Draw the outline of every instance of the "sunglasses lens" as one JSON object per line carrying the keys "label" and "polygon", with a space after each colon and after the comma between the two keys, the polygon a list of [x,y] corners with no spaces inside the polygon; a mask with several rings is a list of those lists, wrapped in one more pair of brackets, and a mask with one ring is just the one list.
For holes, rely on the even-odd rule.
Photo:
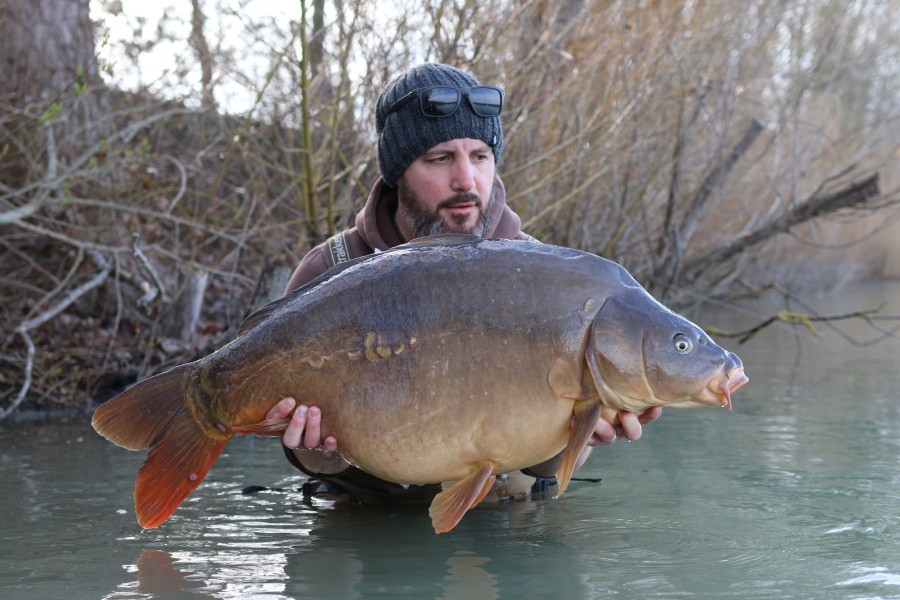
{"label": "sunglasses lens", "polygon": [[433,117],[444,117],[452,115],[455,111],[459,103],[460,98],[460,94],[457,89],[450,87],[434,87],[422,92],[421,99],[421,107],[425,115]]}
{"label": "sunglasses lens", "polygon": [[474,87],[469,92],[468,97],[474,112],[481,117],[492,117],[499,116],[501,112],[502,102],[502,95],[500,90],[496,88],[484,87]]}

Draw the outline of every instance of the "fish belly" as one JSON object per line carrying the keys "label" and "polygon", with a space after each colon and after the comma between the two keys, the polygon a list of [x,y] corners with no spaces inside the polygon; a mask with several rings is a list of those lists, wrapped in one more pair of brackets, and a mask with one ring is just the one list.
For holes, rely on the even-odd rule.
{"label": "fish belly", "polygon": [[526,252],[531,246],[479,254],[477,246],[430,250],[423,255],[399,253],[376,259],[363,270],[345,270],[322,283],[301,290],[203,366],[200,377],[221,421],[254,423],[281,397],[289,396],[322,409],[323,434],[336,436],[340,452],[351,462],[374,475],[400,483],[434,483],[467,476],[474,466],[486,460],[496,463],[498,473],[523,468],[553,457],[567,445],[574,399],[561,396],[549,381],[552,366],[561,359],[572,365],[571,388],[581,388],[586,334],[593,315],[588,309],[598,306],[596,283],[580,269],[581,258]]}

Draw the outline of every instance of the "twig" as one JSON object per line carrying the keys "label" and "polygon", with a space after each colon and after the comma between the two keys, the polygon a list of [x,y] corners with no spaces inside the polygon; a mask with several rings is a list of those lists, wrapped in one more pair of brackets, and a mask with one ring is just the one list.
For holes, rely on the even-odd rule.
{"label": "twig", "polygon": [[17,329],[16,333],[23,337],[27,347],[27,356],[24,368],[25,372],[25,380],[15,400],[7,408],[0,412],[0,421],[5,420],[8,416],[14,412],[23,401],[31,385],[33,365],[35,353],[35,346],[30,336],[26,331]]}
{"label": "twig", "polygon": [[[750,340],[758,333],[775,322],[781,322],[804,326],[812,336],[818,336],[819,333],[813,324],[817,322],[831,322],[856,318],[862,319],[872,324],[873,316],[881,310],[881,307],[860,310],[836,315],[814,315],[784,310],[762,321],[751,328],[735,332],[728,332],[710,327],[704,328],[708,333],[719,337],[740,338],[737,343],[742,344]],[[895,332],[878,327],[887,336],[897,336]]]}
{"label": "twig", "polygon": [[141,306],[147,306],[160,295],[167,302],[168,295],[164,285],[156,270],[145,254],[141,250],[138,244],[140,236],[139,232],[132,233],[132,253],[153,281],[155,288],[149,288],[145,291],[145,295],[137,302]]}
{"label": "twig", "polygon": [[[42,207],[49,196],[49,192],[45,190],[40,190],[31,201],[23,205],[19,206],[0,214],[0,225],[13,223],[17,223],[35,213]],[[47,152],[48,156],[47,172],[46,179],[56,179],[58,170],[58,160],[55,137],[52,126],[45,124]],[[4,197],[4,204],[8,204]]]}
{"label": "twig", "polygon": [[141,207],[89,198],[78,197],[73,195],[68,198],[71,204],[96,208],[129,214],[133,214],[152,219],[158,219],[205,232],[216,237],[236,244],[240,242],[240,238],[200,222],[187,219],[165,212],[161,212]]}
{"label": "twig", "polygon": [[127,251],[127,248],[119,248],[82,240],[23,221],[16,223],[17,227],[37,234],[43,237],[54,239],[79,249],[89,251],[115,253]]}
{"label": "twig", "polygon": [[0,195],[0,203],[14,197],[19,197],[33,190],[42,189],[57,190],[65,186],[68,181],[93,158],[102,148],[119,141],[126,144],[140,131],[159,121],[170,117],[179,115],[198,114],[203,112],[192,109],[174,109],[145,118],[140,121],[135,122],[120,130],[115,132],[105,139],[92,145],[89,149],[77,157],[60,173],[54,172],[51,178],[48,164],[48,176],[6,194]]}
{"label": "twig", "polygon": [[180,177],[180,182],[179,189],[175,196],[169,204],[166,210],[166,214],[171,214],[186,192],[187,186],[187,174],[184,165],[176,158],[170,155],[165,155],[161,157],[173,163],[179,171]]}

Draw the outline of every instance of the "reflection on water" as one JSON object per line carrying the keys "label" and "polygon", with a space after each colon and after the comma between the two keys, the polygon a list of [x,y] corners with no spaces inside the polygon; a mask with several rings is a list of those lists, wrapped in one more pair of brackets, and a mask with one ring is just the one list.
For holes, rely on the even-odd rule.
{"label": "reflection on water", "polygon": [[[734,411],[669,409],[640,442],[599,449],[578,476],[603,482],[575,481],[561,500],[546,497],[471,510],[453,533],[433,535],[425,507],[370,507],[322,502],[306,506],[298,489],[303,480],[287,467],[275,439],[237,438],[200,488],[161,528],[143,531],[135,524],[130,495],[142,455],[121,450],[94,435],[86,423],[0,429],[0,498],[4,517],[0,522],[0,587],[9,598],[83,597],[98,598],[407,598],[596,597],[900,598],[900,344],[896,340],[859,350],[830,334],[797,343],[790,330],[769,330],[738,350],[752,381],[734,396]],[[836,310],[889,302],[887,311],[900,314],[900,288],[895,286],[890,297],[830,299]],[[256,484],[271,488],[252,495],[241,495],[241,488]],[[722,312],[717,319],[754,319]]]}

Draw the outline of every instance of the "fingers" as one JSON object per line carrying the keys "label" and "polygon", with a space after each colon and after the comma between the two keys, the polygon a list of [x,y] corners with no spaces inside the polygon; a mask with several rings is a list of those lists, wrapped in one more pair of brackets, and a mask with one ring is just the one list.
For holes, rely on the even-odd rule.
{"label": "fingers", "polygon": [[613,426],[603,418],[599,418],[593,435],[588,445],[593,446],[611,445],[619,436],[633,442],[641,438],[642,434],[642,426],[657,420],[662,415],[662,407],[655,406],[649,408],[640,415],[624,410],[618,412],[619,426]]}
{"label": "fingers", "polygon": [[638,416],[633,413],[626,411],[620,411],[618,415],[620,423],[620,427],[623,436],[630,441],[637,441],[642,436],[642,427]]}
{"label": "fingers", "polygon": [[294,412],[288,425],[282,437],[283,445],[290,449],[300,448],[306,426],[307,417],[309,408],[305,405],[300,405]]}
{"label": "fingers", "polygon": [[638,417],[638,419],[641,425],[645,425],[654,421],[660,417],[662,413],[662,407],[657,406],[653,406],[645,411],[645,412]]}
{"label": "fingers", "polygon": [[267,420],[275,420],[285,418],[293,411],[296,405],[295,399],[291,397],[285,397],[270,409],[265,418]]}
{"label": "fingers", "polygon": [[[335,452],[337,448],[336,438],[329,435],[323,439],[321,433],[321,410],[315,406],[300,405],[296,408],[282,437],[282,442],[287,448],[294,449],[302,447],[309,449],[321,448],[327,452]],[[270,416],[282,404],[293,404],[294,400],[290,398],[286,398],[270,411]],[[285,415],[280,415],[275,418],[280,418]],[[290,403],[284,401],[290,399]]]}
{"label": "fingers", "polygon": [[588,444],[590,446],[601,446],[613,444],[617,436],[616,428],[607,421],[601,417],[598,421],[591,439]]}
{"label": "fingers", "polygon": [[[307,412],[305,432],[303,436],[304,446],[311,449],[318,447],[321,443],[321,412],[318,407],[314,406],[308,408]],[[306,408],[304,405],[302,408]]]}

